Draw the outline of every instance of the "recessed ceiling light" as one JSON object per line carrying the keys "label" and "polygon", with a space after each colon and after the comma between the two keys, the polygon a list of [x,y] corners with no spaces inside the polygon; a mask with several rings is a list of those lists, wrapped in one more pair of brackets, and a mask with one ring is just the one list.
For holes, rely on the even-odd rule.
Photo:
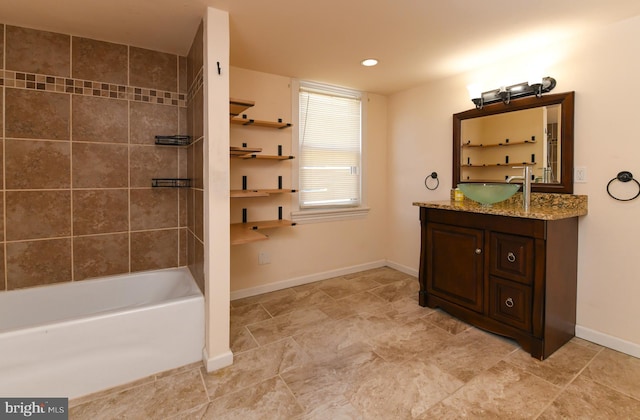
{"label": "recessed ceiling light", "polygon": [[378,60],[377,59],[369,58],[370,59],[366,59],[361,62],[362,65],[368,67],[374,66],[378,64]]}

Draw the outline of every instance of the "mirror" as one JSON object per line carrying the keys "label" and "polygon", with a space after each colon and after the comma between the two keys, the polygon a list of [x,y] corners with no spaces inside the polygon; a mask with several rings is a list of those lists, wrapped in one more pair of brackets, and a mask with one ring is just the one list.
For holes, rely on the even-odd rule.
{"label": "mirror", "polygon": [[459,113],[453,115],[453,185],[463,182],[506,182],[507,177],[522,174],[522,169],[511,169],[516,166],[531,165],[533,169],[532,192],[573,193],[574,92],[557,94],[548,94],[539,98],[535,96],[513,100],[509,104],[497,103]]}

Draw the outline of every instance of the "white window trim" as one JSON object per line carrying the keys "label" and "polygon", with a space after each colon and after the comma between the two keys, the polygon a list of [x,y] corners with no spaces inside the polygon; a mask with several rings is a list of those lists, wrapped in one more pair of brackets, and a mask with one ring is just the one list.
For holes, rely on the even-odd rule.
{"label": "white window trim", "polygon": [[[361,172],[360,205],[356,207],[335,208],[327,209],[300,209],[297,193],[291,196],[291,215],[292,221],[298,224],[302,224],[359,219],[366,217],[370,209],[367,205],[366,187],[368,174],[366,162],[367,114],[368,97],[366,92],[360,92],[361,98]],[[291,83],[292,105],[292,121],[294,129],[299,127],[299,89],[301,84],[307,87],[315,87],[325,90],[332,90],[338,93],[348,93],[352,94],[354,90],[341,88],[314,82],[292,79]],[[299,159],[293,159],[292,170],[292,182],[299,191]],[[297,157],[299,153],[299,130],[295,129],[292,132],[292,154]]]}

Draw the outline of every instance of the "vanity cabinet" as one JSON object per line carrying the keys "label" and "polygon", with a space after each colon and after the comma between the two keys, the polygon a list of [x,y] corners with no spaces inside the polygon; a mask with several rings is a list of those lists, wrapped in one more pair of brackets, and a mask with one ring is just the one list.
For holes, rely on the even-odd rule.
{"label": "vanity cabinet", "polygon": [[514,339],[535,358],[544,359],[572,338],[575,332],[578,224],[577,217],[546,220],[420,207],[421,233],[420,284],[419,301],[421,306],[438,307],[458,318],[480,328]]}

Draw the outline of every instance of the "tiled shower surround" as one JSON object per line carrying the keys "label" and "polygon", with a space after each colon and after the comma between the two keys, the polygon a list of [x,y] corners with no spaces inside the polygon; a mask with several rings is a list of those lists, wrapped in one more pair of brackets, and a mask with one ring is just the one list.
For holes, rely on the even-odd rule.
{"label": "tiled shower surround", "polygon": [[[202,88],[188,89],[203,84],[196,77],[202,66],[201,40],[195,43],[188,57],[66,35],[0,24],[0,74],[2,118],[0,127],[2,146],[0,238],[2,242],[0,261],[0,291],[137,271],[188,265],[203,288]],[[155,135],[190,134],[196,141],[189,147],[156,146]],[[188,178],[192,178],[192,189],[151,188],[151,178]]]}

